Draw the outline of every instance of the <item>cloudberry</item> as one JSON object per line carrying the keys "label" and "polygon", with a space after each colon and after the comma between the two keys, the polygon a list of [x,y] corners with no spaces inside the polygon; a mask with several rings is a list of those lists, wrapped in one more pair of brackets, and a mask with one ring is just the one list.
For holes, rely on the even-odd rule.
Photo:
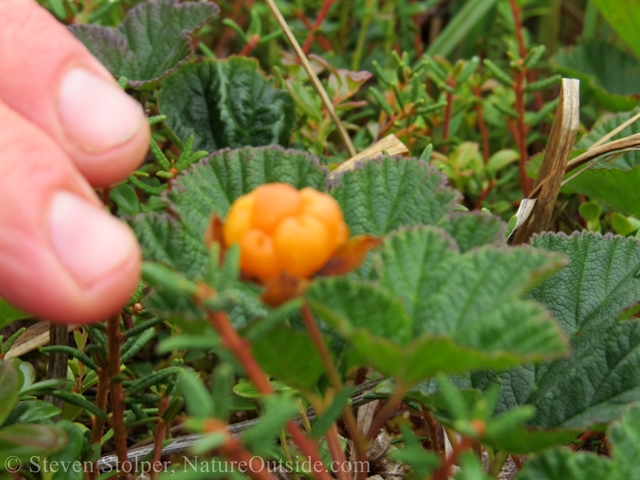
{"label": "cloudberry", "polygon": [[274,183],[260,186],[248,194],[240,197],[233,203],[225,221],[223,232],[225,243],[230,246],[239,242],[241,254],[241,269],[248,275],[264,280],[273,278],[284,272],[303,278],[309,277],[323,266],[341,245],[347,241],[349,232],[338,203],[329,195],[310,188],[305,188],[299,191],[285,183]]}

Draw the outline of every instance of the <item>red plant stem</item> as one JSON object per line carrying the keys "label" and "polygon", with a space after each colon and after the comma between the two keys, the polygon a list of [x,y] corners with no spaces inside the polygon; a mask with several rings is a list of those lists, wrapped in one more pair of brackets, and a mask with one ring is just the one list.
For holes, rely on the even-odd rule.
{"label": "red plant stem", "polygon": [[432,447],[438,454],[442,462],[444,459],[444,453],[441,449],[440,441],[438,436],[437,425],[430,412],[421,404],[421,412],[426,424],[428,429]]}
{"label": "red plant stem", "polygon": [[[489,132],[484,118],[483,109],[482,103],[479,101],[476,106],[476,110],[478,123],[478,127],[481,135],[482,143],[482,151],[483,159],[485,164],[487,163],[490,157],[490,153]],[[473,86],[473,92],[476,97],[480,100],[482,99],[480,87],[476,85],[477,86]]]}
{"label": "red plant stem", "polygon": [[[266,375],[256,361],[251,352],[249,343],[240,337],[232,325],[226,313],[221,311],[208,311],[207,315],[209,320],[221,337],[226,348],[232,352],[243,367],[248,377],[262,395],[270,395],[274,393]],[[307,456],[313,464],[323,465],[317,450],[316,444],[305,436],[296,423],[289,421],[286,426],[288,431],[303,454]],[[330,474],[323,468],[319,471],[314,470],[314,474],[321,480],[331,480]]]}
{"label": "red plant stem", "polygon": [[[110,420],[114,433],[114,439],[117,456],[121,466],[128,460],[127,447],[127,441],[126,437],[127,433],[124,418],[124,413],[125,407],[124,403],[122,383],[118,380],[114,381],[114,377],[119,376],[121,363],[120,356],[120,348],[122,340],[122,336],[120,332],[120,315],[116,314],[108,318],[107,326],[108,346],[108,372],[110,384],[110,400],[112,413]],[[126,479],[128,476],[127,472],[120,471],[120,479]]]}
{"label": "red plant stem", "polygon": [[303,52],[307,54],[315,37],[315,33],[320,27],[322,23],[326,17],[328,13],[330,8],[337,0],[324,0],[323,4],[313,25],[311,26],[309,34],[306,39],[302,47]]}
{"label": "red plant stem", "polygon": [[[319,354],[324,367],[334,388],[337,392],[343,389],[343,384],[331,358],[331,355],[319,329],[309,306],[305,303],[301,309],[301,315],[315,347]],[[367,458],[366,445],[358,429],[356,418],[351,408],[348,404],[343,407],[343,413],[347,427],[356,451],[356,460],[365,462]]]}
{"label": "red plant stem", "polygon": [[387,401],[383,407],[374,419],[370,427],[366,438],[371,441],[375,438],[379,430],[381,430],[389,417],[395,409],[397,404],[401,402],[407,390],[406,387],[398,383],[395,391],[391,397]]}
{"label": "red plant stem", "polygon": [[344,467],[346,466],[347,462],[344,452],[342,448],[336,424],[334,422],[326,433],[327,445],[332,459],[339,464],[340,468],[338,468],[336,473],[339,480],[351,480],[351,477]]}
{"label": "red plant stem", "polygon": [[492,179],[486,188],[484,189],[483,190],[478,198],[474,207],[475,210],[478,210],[482,208],[482,204],[486,199],[490,192],[492,191],[496,184],[496,179]]}
{"label": "red plant stem", "polygon": [[243,48],[240,53],[241,56],[247,56],[259,45],[260,41],[260,36],[256,34],[253,34]]}
{"label": "red plant stem", "polygon": [[[109,375],[107,369],[107,367],[101,366],[97,372],[98,376],[97,390],[95,404],[99,408],[104,411],[106,411],[109,386]],[[92,444],[99,443],[100,444],[103,432],[104,422],[105,421],[94,415],[92,425]]]}
{"label": "red plant stem", "polygon": [[[161,464],[162,448],[166,430],[164,420],[160,419],[158,422],[154,430],[154,446],[151,474],[151,480],[157,480],[161,469]],[[166,411],[169,404],[169,397],[162,397],[158,404],[158,416],[161,418]]]}
{"label": "red plant stem", "polygon": [[526,72],[524,70],[516,73],[514,89],[515,93],[515,101],[516,111],[518,115],[517,127],[518,135],[516,140],[517,142],[520,156],[519,171],[520,186],[524,194],[528,196],[530,189],[530,179],[526,176],[525,166],[528,160],[528,156],[526,142],[528,128],[525,121],[524,85]]}
{"label": "red plant stem", "polygon": [[519,456],[515,454],[511,454],[511,457],[518,470],[521,470],[523,467],[521,462]]}
{"label": "red plant stem", "polygon": [[456,445],[452,445],[453,450],[450,456],[445,461],[441,467],[432,474],[431,480],[445,480],[449,479],[451,467],[455,465],[461,453],[473,447],[473,440],[466,437],[463,437],[461,441]]}
{"label": "red plant stem", "polygon": [[[451,122],[451,109],[453,106],[453,93],[447,91],[447,105],[444,110],[444,125],[442,125],[442,140],[446,141],[449,137],[449,126]],[[455,88],[455,80],[451,81],[447,80],[447,84],[451,87]],[[442,150],[445,154],[448,150],[447,145],[443,145]]]}
{"label": "red plant stem", "polygon": [[520,11],[516,3],[516,0],[509,0],[514,20],[516,37],[518,42],[519,50],[519,54],[523,60],[527,55],[527,51],[524,40],[520,16]]}

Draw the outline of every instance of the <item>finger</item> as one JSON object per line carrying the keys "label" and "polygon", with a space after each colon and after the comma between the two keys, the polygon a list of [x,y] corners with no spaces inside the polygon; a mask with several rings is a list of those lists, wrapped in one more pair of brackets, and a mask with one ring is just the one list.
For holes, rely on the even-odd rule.
{"label": "finger", "polygon": [[44,131],[62,148],[92,185],[103,186],[123,179],[141,163],[148,148],[149,128],[139,103],[124,93],[109,73],[89,52],[83,45],[45,10],[31,0],[0,0],[0,96],[2,101]]}
{"label": "finger", "polygon": [[134,236],[129,227],[107,213],[94,193],[66,155],[48,136],[8,107],[0,102],[0,190],[2,197],[0,204],[0,295],[18,307],[49,320],[66,323],[80,323],[103,319],[126,303],[138,280],[140,264],[140,251]]}

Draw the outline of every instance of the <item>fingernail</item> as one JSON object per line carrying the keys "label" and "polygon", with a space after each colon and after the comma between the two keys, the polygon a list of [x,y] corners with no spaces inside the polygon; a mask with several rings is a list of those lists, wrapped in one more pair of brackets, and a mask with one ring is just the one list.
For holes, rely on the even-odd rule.
{"label": "fingernail", "polygon": [[140,128],[144,118],[141,106],[116,85],[82,68],[74,68],[68,72],[62,81],[59,92],[58,103],[58,115],[65,131],[72,141],[78,144],[85,150],[92,152],[99,152],[123,144],[133,137]]}
{"label": "fingernail", "polygon": [[137,243],[131,230],[123,223],[77,195],[62,191],[54,194],[48,212],[50,235],[54,250],[66,269],[80,285],[87,286],[110,274],[129,260],[132,256],[137,255]]}

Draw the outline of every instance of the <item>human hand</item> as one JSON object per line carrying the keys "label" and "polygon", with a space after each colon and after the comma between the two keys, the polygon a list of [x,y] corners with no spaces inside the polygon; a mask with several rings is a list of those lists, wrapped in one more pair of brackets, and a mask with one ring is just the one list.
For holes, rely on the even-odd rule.
{"label": "human hand", "polygon": [[140,250],[133,233],[126,225],[109,215],[91,187],[104,186],[123,179],[141,163],[147,150],[150,132],[140,105],[123,92],[106,69],[51,15],[31,0],[0,0],[0,295],[16,306],[43,318],[58,322],[71,323],[97,321],[116,311],[127,301],[139,278]]}

